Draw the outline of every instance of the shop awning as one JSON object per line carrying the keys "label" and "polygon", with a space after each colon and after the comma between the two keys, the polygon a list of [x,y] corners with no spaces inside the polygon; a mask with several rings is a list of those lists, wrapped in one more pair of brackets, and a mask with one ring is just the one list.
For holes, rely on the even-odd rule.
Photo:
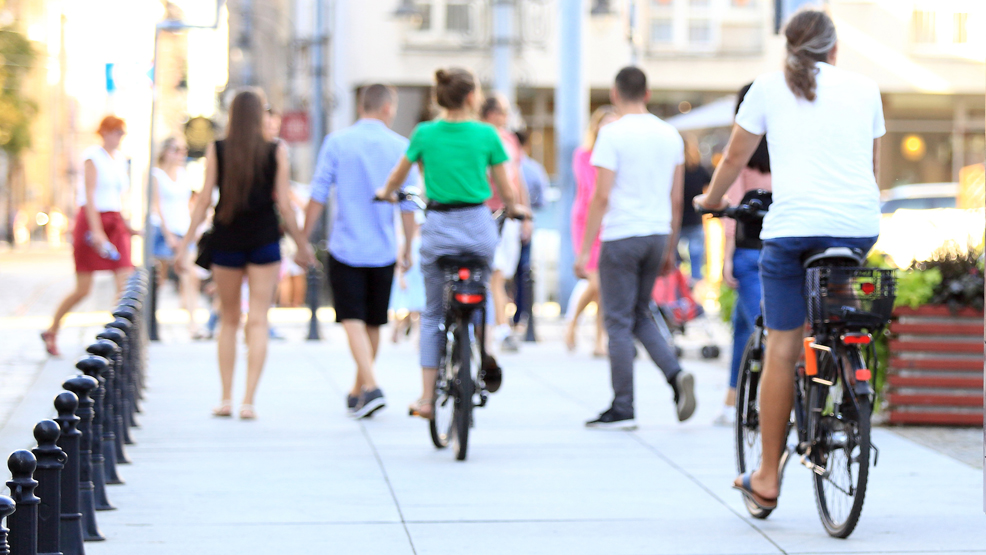
{"label": "shop awning", "polygon": [[669,118],[665,120],[680,131],[706,129],[724,127],[731,127],[733,123],[736,98],[733,94],[693,109],[687,113],[681,114]]}

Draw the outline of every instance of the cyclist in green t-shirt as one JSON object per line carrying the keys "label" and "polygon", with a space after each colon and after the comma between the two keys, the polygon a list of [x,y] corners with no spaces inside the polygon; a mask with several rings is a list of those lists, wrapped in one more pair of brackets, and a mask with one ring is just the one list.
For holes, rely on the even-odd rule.
{"label": "cyclist in green t-shirt", "polygon": [[491,260],[498,240],[498,232],[490,211],[482,204],[492,196],[487,176],[489,172],[509,215],[528,216],[527,208],[517,204],[513,188],[509,186],[504,163],[509,160],[495,128],[474,120],[483,97],[473,73],[466,69],[453,68],[436,72],[436,95],[438,104],[447,111],[439,120],[420,124],[413,132],[407,152],[392,172],[385,186],[376,193],[378,198],[396,201],[396,194],[414,163],[418,163],[424,177],[425,193],[429,201],[428,217],[421,230],[421,261],[426,287],[426,308],[421,318],[421,340],[420,357],[423,374],[423,395],[410,407],[412,414],[429,419],[433,417],[434,386],[444,338],[439,326],[443,317],[444,279],[437,263],[438,257],[450,255],[472,255]]}

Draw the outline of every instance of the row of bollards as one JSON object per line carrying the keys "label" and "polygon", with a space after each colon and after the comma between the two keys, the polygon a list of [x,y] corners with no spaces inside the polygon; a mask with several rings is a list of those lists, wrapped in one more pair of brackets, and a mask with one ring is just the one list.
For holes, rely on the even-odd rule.
{"label": "row of bollards", "polygon": [[128,430],[136,427],[144,381],[146,335],[143,304],[147,294],[147,273],[140,269],[130,278],[110,321],[75,366],[81,373],[64,381],[63,391],[53,399],[57,418],[39,422],[33,431],[38,446],[32,450],[17,450],[8,459],[10,497],[0,496],[0,517],[6,517],[6,527],[0,526],[0,555],[84,555],[84,541],[104,541],[97,524],[96,512],[115,509],[107,495],[107,485],[123,484],[117,466],[129,463],[124,446],[133,443]]}

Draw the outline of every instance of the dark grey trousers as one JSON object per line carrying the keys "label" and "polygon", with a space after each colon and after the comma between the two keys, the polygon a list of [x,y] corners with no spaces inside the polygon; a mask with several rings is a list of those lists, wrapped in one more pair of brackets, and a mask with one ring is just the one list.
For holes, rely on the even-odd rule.
{"label": "dark grey trousers", "polygon": [[670,344],[662,337],[649,308],[652,290],[663,260],[667,241],[667,235],[654,235],[602,242],[599,263],[600,283],[606,330],[609,336],[609,354],[614,395],[613,408],[622,414],[633,415],[633,383],[634,337],[639,341],[652,359],[670,380],[681,370]]}

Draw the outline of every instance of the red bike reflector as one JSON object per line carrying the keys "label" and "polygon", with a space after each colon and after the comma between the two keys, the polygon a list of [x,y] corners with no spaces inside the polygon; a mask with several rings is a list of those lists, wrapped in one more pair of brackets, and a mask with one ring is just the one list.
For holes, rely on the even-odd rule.
{"label": "red bike reflector", "polygon": [[861,290],[864,294],[869,295],[874,293],[876,289],[876,284],[868,282],[860,284]]}
{"label": "red bike reflector", "polygon": [[458,276],[460,280],[464,281],[469,279],[471,275],[470,269],[466,268],[460,268],[458,272]]}
{"label": "red bike reflector", "polygon": [[850,335],[846,334],[842,339],[845,344],[861,345],[867,345],[871,343],[871,336],[867,334],[854,335]]}
{"label": "red bike reflector", "polygon": [[855,374],[857,381],[869,381],[872,376],[871,370],[864,368],[856,370]]}
{"label": "red bike reflector", "polygon": [[457,293],[454,298],[459,302],[463,304],[478,304],[483,301],[483,295],[477,294],[467,294]]}

